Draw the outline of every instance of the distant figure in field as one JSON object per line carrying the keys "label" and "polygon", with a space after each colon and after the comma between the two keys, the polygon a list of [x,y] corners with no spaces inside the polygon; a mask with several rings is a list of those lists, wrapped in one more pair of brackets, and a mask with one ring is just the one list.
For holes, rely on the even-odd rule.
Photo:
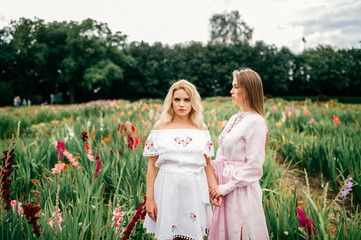
{"label": "distant figure in field", "polygon": [[26,99],[24,97],[22,104],[24,106],[28,105],[27,104]]}

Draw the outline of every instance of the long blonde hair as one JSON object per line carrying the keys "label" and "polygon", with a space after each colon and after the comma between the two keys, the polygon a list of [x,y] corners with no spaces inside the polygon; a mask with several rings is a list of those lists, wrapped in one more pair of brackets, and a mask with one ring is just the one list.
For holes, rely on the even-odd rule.
{"label": "long blonde hair", "polygon": [[[249,106],[253,110],[259,114],[264,118],[264,99],[263,86],[261,78],[258,73],[249,68],[246,68],[242,69],[233,71],[233,77],[237,79],[237,84],[245,90],[247,94],[246,95],[246,101]],[[267,147],[269,136],[268,132],[267,131],[266,146],[264,147],[268,148]],[[265,121],[267,125],[266,118],[265,120]]]}
{"label": "long blonde hair", "polygon": [[201,98],[196,88],[193,84],[186,80],[179,80],[172,85],[169,90],[165,98],[163,105],[163,110],[161,114],[160,118],[157,124],[160,127],[164,127],[164,125],[172,121],[175,114],[173,108],[172,102],[173,102],[174,93],[176,90],[183,89],[187,93],[190,98],[192,106],[190,113],[190,119],[195,126],[200,129],[203,127],[203,113],[202,115],[203,108],[201,102]]}

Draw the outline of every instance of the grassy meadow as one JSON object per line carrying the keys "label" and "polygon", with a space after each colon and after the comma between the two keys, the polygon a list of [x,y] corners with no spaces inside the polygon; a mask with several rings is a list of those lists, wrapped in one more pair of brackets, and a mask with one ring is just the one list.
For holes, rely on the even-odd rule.
{"label": "grassy meadow", "polygon": [[[152,235],[146,234],[142,226],[146,180],[147,159],[142,154],[146,138],[161,112],[162,100],[143,99],[135,102],[122,100],[89,102],[85,104],[61,106],[37,106],[13,108],[0,108],[0,151],[15,150],[12,154],[2,153],[0,184],[2,189],[0,199],[0,239],[154,239]],[[261,184],[263,191],[263,202],[269,233],[271,239],[361,239],[361,213],[359,205],[361,201],[361,127],[361,109],[359,105],[342,104],[332,100],[327,102],[297,101],[287,101],[280,99],[268,99],[265,111],[269,129],[269,141]],[[230,98],[217,98],[203,99],[205,122],[208,126],[216,150],[218,146],[217,139],[228,119],[239,110],[232,106]]]}

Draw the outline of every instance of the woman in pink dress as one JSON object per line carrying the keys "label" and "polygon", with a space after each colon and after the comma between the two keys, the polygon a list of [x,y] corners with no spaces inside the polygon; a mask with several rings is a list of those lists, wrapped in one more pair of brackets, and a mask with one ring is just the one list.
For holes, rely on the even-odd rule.
{"label": "woman in pink dress", "polygon": [[221,207],[215,207],[214,209],[209,238],[211,240],[237,240],[242,239],[263,240],[269,238],[262,202],[262,191],[258,180],[263,176],[262,166],[265,156],[265,152],[268,136],[268,130],[266,122],[264,118],[263,89],[261,78],[256,72],[250,69],[241,69],[243,70],[233,72],[233,80],[231,93],[233,103],[241,106],[241,110],[230,118],[225,128],[219,137],[219,148],[217,152],[216,158],[212,163],[216,176],[219,185],[219,189],[211,189],[210,194],[212,199],[223,195],[223,203]]}

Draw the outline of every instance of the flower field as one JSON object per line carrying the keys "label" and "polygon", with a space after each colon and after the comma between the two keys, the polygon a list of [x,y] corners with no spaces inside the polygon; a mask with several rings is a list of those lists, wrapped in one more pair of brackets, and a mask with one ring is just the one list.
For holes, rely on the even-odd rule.
{"label": "flower field", "polygon": [[[38,106],[0,109],[0,150],[5,152],[1,154],[0,181],[1,192],[0,221],[0,239],[154,239],[151,235],[144,233],[142,226],[146,188],[146,177],[147,159],[142,154],[147,136],[161,112],[162,100],[142,100],[134,102],[116,100],[90,102],[85,104],[64,106]],[[269,99],[266,103],[266,114],[270,136],[261,186],[264,191],[263,202],[266,218],[271,239],[361,239],[361,212],[358,205],[361,201],[361,127],[361,110],[359,105],[347,105],[336,102],[287,101],[280,99]],[[203,101],[205,122],[208,126],[216,150],[218,146],[217,138],[229,118],[237,112],[229,98],[208,98]],[[295,172],[300,172],[305,185],[286,181],[294,176]],[[314,189],[313,179],[318,179],[318,190]]]}

